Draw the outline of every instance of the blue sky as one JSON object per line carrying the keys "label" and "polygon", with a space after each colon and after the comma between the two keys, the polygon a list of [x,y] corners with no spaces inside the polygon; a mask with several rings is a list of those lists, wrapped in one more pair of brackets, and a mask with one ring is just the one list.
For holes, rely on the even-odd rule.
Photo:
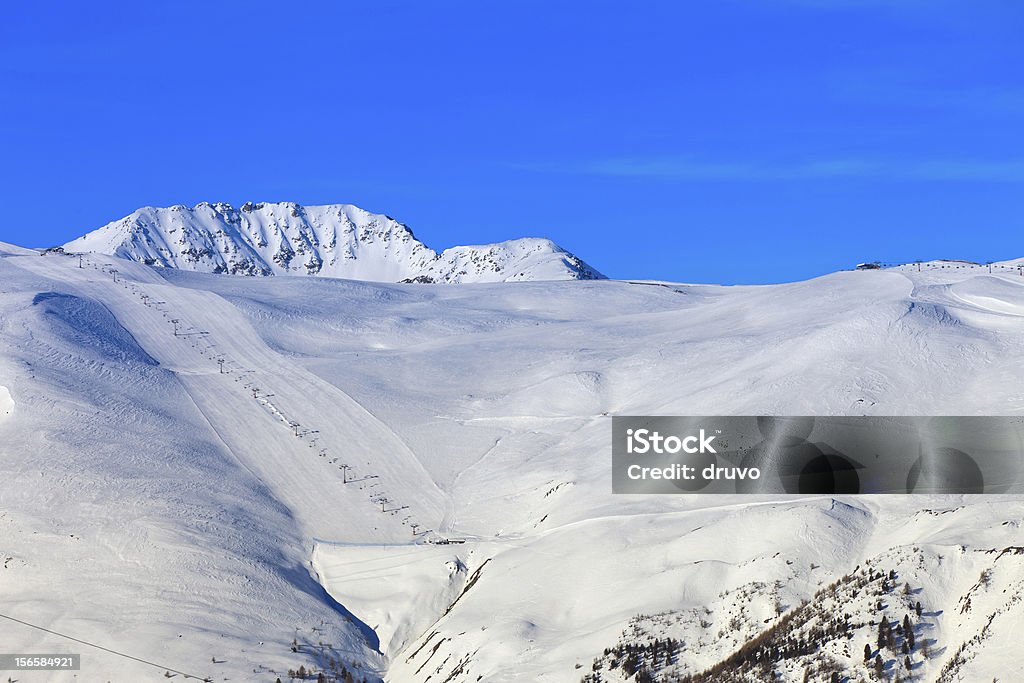
{"label": "blue sky", "polygon": [[479,2],[362,2],[16,3],[5,8],[0,27],[1,240],[35,247],[58,244],[146,205],[258,201],[347,202],[400,219],[433,248],[535,235],[550,237],[610,276],[724,283],[774,282],[801,279],[869,260],[892,261],[948,257],[982,260],[1024,257],[1024,4],[1015,0],[716,0],[681,2]]}

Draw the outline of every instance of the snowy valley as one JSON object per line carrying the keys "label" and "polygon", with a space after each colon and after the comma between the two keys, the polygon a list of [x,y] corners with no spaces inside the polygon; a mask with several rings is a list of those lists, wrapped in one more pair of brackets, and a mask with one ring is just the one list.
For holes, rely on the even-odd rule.
{"label": "snowy valley", "polygon": [[[1020,415],[1024,410],[1024,282],[1014,267],[915,267],[835,274],[785,285],[735,287],[609,280],[547,241],[432,253],[398,223],[351,208],[282,205],[146,210],[48,253],[0,243],[0,614],[118,651],[103,651],[0,618],[0,635],[10,652],[82,652],[81,673],[19,673],[20,681],[289,680],[289,672],[388,683],[711,681],[1018,681],[1024,674],[1014,635],[1024,620],[1024,491],[998,496],[612,496],[609,415]],[[324,277],[232,277],[226,274],[317,274]]]}

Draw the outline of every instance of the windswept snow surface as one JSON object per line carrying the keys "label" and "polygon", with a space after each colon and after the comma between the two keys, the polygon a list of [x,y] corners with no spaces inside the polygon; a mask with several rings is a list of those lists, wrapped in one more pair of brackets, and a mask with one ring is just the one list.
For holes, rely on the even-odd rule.
{"label": "windswept snow surface", "polygon": [[6,419],[12,412],[14,408],[14,402],[7,387],[0,386],[0,421]]}
{"label": "windswept snow surface", "polygon": [[223,203],[203,203],[191,208],[179,205],[165,208],[146,207],[64,245],[68,251],[103,253],[157,266],[191,271],[251,275],[316,275],[388,282],[452,283],[582,279],[599,279],[603,276],[581,260],[547,239],[525,238],[487,245],[453,247],[438,253],[418,241],[408,227],[385,215],[373,214],[352,205],[301,206],[294,203],[247,203],[238,209]]}
{"label": "windswept snow surface", "polygon": [[[612,496],[609,416],[613,414],[1021,414],[1024,405],[1024,279],[1012,273],[929,270],[846,272],[794,284],[754,287],[589,281],[448,286],[369,283],[327,278],[235,278],[152,267],[100,255],[79,258],[2,247],[0,257],[0,381],[17,405],[0,423],[0,613],[199,676],[271,682],[290,668],[320,666],[331,656],[372,681],[579,681],[605,649],[638,630],[687,642],[678,666],[690,674],[723,659],[777,616],[859,566],[891,567],[920,592],[933,656],[916,661],[918,680],[935,680],[951,662],[963,681],[1024,678],[1013,634],[1024,622],[1021,612],[1024,497]],[[83,652],[82,680],[163,680],[163,670],[0,620],[0,636],[9,652]],[[849,653],[833,654],[854,672],[867,635],[858,634]],[[803,680],[796,665],[778,671],[783,680]],[[72,680],[32,674],[18,680]]]}

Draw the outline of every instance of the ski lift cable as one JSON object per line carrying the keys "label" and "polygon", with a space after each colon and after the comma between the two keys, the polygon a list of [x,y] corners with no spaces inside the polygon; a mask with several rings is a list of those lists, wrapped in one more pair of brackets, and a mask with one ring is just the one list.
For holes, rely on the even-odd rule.
{"label": "ski lift cable", "polygon": [[170,671],[182,675],[187,679],[204,680],[208,680],[208,676],[201,676],[184,672],[141,658],[122,652],[88,641],[65,634],[28,622],[0,613],[0,617],[4,618],[13,622],[35,629],[84,645],[101,650],[120,657],[132,660],[166,671]]}

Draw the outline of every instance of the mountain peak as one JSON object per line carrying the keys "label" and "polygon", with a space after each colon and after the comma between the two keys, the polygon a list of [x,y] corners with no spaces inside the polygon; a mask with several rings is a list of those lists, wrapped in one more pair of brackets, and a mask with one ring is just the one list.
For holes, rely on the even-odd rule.
{"label": "mountain peak", "polygon": [[324,276],[373,281],[459,283],[540,280],[601,279],[602,274],[546,238],[524,238],[493,244],[452,247],[439,253],[421,243],[407,226],[384,214],[375,214],[350,204],[305,206],[292,202],[268,203],[247,202],[237,208],[225,203],[202,202],[191,208],[183,205],[144,208],[63,245],[67,251],[104,253],[156,266],[193,271],[255,276],[286,275]]}

